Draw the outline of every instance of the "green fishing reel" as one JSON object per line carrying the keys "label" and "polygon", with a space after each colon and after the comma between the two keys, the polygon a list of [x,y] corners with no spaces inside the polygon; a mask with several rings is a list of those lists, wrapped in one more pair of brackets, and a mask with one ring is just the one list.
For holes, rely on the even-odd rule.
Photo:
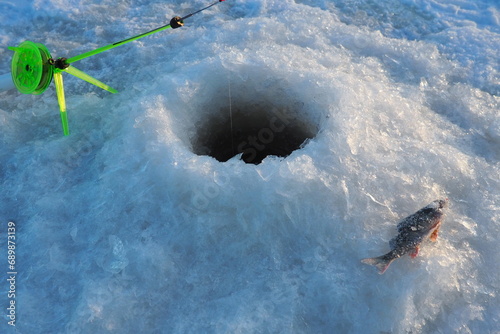
{"label": "green fishing reel", "polygon": [[49,86],[54,78],[64,135],[69,135],[69,129],[63,83],[62,72],[66,72],[112,93],[117,93],[116,90],[83,72],[74,67],[71,67],[66,58],[61,58],[53,59],[48,49],[43,44],[26,41],[15,47],[9,47],[9,49],[15,52],[12,59],[11,72],[13,82],[18,91],[25,94],[31,94],[38,95],[43,93]]}
{"label": "green fishing reel", "polygon": [[29,41],[22,42],[18,47],[9,47],[9,49],[15,52],[12,59],[11,73],[13,82],[18,91],[25,94],[33,94],[38,95],[43,93],[49,86],[54,78],[64,135],[69,135],[69,129],[64,90],[63,79],[62,72],[67,73],[72,75],[109,92],[117,94],[117,90],[79,70],[71,64],[77,61],[98,54],[116,47],[139,39],[170,28],[175,29],[183,26],[184,20],[211,7],[225,0],[219,0],[195,12],[189,14],[181,18],[177,16],[171,19],[170,23],[142,34],[87,52],[71,58],[61,58],[53,59],[48,49],[42,44]]}
{"label": "green fishing reel", "polygon": [[15,51],[15,53],[12,59],[11,72],[13,81],[16,87],[21,93],[38,95],[43,93],[49,86],[52,80],[54,72],[54,67],[50,64],[51,56],[47,48],[43,44],[26,41],[15,47],[9,47],[9,49]]}

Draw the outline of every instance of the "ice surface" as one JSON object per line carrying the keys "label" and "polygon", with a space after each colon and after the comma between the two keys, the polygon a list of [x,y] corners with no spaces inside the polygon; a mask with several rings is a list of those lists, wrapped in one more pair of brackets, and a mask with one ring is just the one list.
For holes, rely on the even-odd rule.
{"label": "ice surface", "polygon": [[[498,333],[500,326],[499,270],[500,182],[500,76],[499,72],[500,8],[496,0],[471,2],[460,0],[351,1],[229,0],[187,20],[184,28],[166,31],[79,62],[75,66],[120,91],[116,96],[66,75],[65,79],[71,135],[63,138],[53,86],[40,96],[22,95],[14,91],[0,92],[0,215],[3,254],[7,221],[17,222],[17,333]],[[9,72],[12,52],[5,48],[29,40],[45,44],[56,58],[73,56],[166,24],[173,15],[184,15],[207,5],[206,1],[19,1],[0,1],[0,75]],[[236,157],[222,163],[209,156],[196,154],[200,131],[209,131],[210,119],[228,119],[228,104],[235,108],[253,104],[284,113],[315,136],[286,158],[268,156],[260,165],[246,164]],[[425,243],[417,259],[399,258],[383,276],[360,262],[362,258],[381,255],[389,249],[388,241],[396,234],[396,222],[436,199],[448,197],[451,204],[436,243]],[[7,308],[6,255],[0,256],[1,306]],[[3,315],[0,332],[14,332]]]}

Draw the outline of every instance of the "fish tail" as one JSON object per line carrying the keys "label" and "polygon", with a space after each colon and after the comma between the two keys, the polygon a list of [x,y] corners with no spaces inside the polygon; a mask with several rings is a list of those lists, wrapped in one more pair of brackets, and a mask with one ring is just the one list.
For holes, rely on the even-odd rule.
{"label": "fish tail", "polygon": [[375,266],[379,271],[379,274],[383,274],[387,269],[394,259],[394,258],[387,257],[386,255],[382,255],[382,256],[371,258],[362,259],[361,262],[371,265]]}

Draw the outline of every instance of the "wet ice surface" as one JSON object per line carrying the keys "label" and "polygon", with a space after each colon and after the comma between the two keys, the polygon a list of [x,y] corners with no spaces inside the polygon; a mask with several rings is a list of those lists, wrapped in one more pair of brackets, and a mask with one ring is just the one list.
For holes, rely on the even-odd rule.
{"label": "wet ice surface", "polygon": [[[226,1],[188,20],[183,29],[169,30],[80,62],[74,65],[120,91],[115,96],[67,75],[65,79],[71,136],[63,138],[53,86],[40,96],[25,96],[13,91],[0,93],[0,213],[3,226],[11,219],[18,225],[17,332],[218,333],[332,333],[497,333],[499,326],[499,167],[500,147],[499,92],[500,9],[496,1],[453,1],[415,0],[375,2],[369,1]],[[45,44],[55,57],[73,56],[162,25],[176,15],[183,15],[208,5],[204,0],[151,3],[140,1],[114,2],[4,1],[0,3],[0,75],[8,71],[12,53],[5,48],[27,39]],[[247,164],[235,157],[223,163],[203,154],[203,137],[227,123],[231,109],[239,117],[261,120],[253,135],[261,146],[286,123],[268,123],[278,111],[289,122],[292,135],[302,131],[312,137],[286,158],[268,156],[259,165]],[[359,260],[385,253],[398,221],[439,197],[451,200],[437,243],[425,243],[417,258],[402,257],[382,276]],[[0,324],[2,331],[10,330],[5,316]]]}

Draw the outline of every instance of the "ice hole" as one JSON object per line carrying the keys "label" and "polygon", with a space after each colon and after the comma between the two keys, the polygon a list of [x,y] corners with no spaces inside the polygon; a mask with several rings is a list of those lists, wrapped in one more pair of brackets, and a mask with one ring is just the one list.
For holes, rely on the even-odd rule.
{"label": "ice hole", "polygon": [[242,154],[242,160],[247,163],[259,164],[268,156],[286,157],[296,150],[300,149],[307,141],[315,136],[317,132],[317,125],[312,123],[300,109],[301,103],[293,103],[293,105],[279,105],[265,101],[263,102],[241,103],[235,103],[231,107],[227,106],[220,107],[207,119],[198,126],[197,133],[193,141],[193,150],[195,154],[212,156],[220,162],[224,162],[237,155]]}

